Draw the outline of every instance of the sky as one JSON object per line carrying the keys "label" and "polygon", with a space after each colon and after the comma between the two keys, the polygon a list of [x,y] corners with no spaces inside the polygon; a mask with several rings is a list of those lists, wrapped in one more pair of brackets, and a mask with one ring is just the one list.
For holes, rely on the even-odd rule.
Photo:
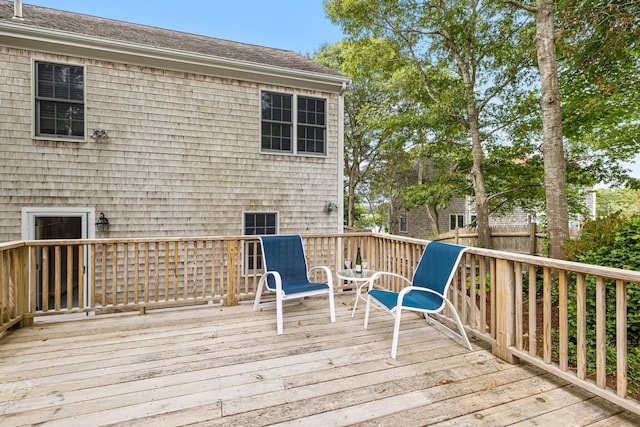
{"label": "sky", "polygon": [[323,44],[331,44],[342,40],[343,36],[339,27],[332,24],[326,16],[321,0],[125,0],[24,0],[23,3],[118,20],[229,40],[294,51],[303,55],[315,53]]}

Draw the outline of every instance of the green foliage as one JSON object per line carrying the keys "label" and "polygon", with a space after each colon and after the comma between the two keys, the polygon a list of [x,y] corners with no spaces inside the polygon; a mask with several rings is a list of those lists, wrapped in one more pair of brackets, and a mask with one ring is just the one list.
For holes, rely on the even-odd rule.
{"label": "green foliage", "polygon": [[597,212],[602,215],[606,215],[618,211],[627,216],[632,215],[640,214],[640,190],[631,188],[625,188],[621,189],[600,189],[596,190]]}
{"label": "green foliage", "polygon": [[[640,271],[640,214],[625,218],[619,212],[609,216],[587,221],[584,225],[580,239],[566,244],[568,259],[583,263]],[[640,305],[640,284],[628,284],[627,289],[627,326],[630,390],[634,392],[640,392],[640,320],[640,313],[637,309]],[[615,345],[616,335],[615,312],[616,283],[606,283],[606,328],[607,368],[610,373],[615,371]],[[587,360],[589,369],[595,369],[595,333],[596,329],[595,278],[587,277],[586,323],[588,356]],[[569,289],[569,326],[571,331],[575,332],[577,328],[576,284]],[[577,344],[574,339],[570,344],[570,358],[575,362]],[[575,337],[575,333],[570,333],[570,337]]]}
{"label": "green foliage", "polygon": [[584,168],[591,169],[583,175],[599,182],[619,184],[624,180],[625,171],[617,165],[617,161],[630,161],[636,154],[640,146],[640,124],[637,113],[640,106],[640,34],[640,3],[636,1],[620,0],[556,0],[555,4],[559,32],[557,37],[560,86],[562,96],[563,134],[574,146],[574,156]]}

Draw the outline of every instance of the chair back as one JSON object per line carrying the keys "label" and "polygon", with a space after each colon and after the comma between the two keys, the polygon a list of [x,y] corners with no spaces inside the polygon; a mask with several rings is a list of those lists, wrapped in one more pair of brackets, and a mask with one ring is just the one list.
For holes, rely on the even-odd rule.
{"label": "chair back", "polygon": [[415,271],[412,282],[413,286],[419,286],[431,289],[445,296],[449,286],[455,274],[456,268],[466,247],[462,246],[437,242],[429,242],[426,247]]}
{"label": "chair back", "polygon": [[[260,236],[264,268],[265,271],[276,271],[280,274],[283,286],[292,282],[297,283],[309,282],[307,273],[308,269],[301,236],[297,235],[270,235],[268,236]],[[273,276],[268,276],[267,281],[269,288],[275,288],[275,281]]]}

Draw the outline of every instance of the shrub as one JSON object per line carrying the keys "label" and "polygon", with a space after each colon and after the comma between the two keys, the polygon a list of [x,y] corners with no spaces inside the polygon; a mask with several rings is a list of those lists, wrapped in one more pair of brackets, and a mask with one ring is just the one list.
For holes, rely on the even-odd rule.
{"label": "shrub", "polygon": [[[640,271],[640,214],[625,218],[619,212],[612,215],[585,222],[579,239],[568,243],[566,249],[568,259],[589,264]],[[627,322],[629,391],[633,393],[640,392],[640,322],[640,313],[637,309],[640,305],[640,284],[628,284],[627,289]],[[616,336],[615,315],[615,282],[606,282],[606,319],[607,372],[614,373],[616,368],[615,351]],[[588,369],[595,370],[595,278],[589,277],[587,281],[587,311],[586,315],[587,327],[587,355]],[[577,311],[575,284],[569,289],[569,329],[575,331],[577,326],[576,315]],[[576,350],[574,340],[570,345],[570,358],[575,364]]]}

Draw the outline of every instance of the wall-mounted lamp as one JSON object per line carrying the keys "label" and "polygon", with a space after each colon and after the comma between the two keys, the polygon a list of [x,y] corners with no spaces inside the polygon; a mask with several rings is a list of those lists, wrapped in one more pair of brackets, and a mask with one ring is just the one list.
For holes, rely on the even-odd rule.
{"label": "wall-mounted lamp", "polygon": [[109,222],[108,218],[103,214],[105,213],[100,213],[99,219],[98,220],[95,224],[96,228],[96,230],[100,232],[104,232],[108,231],[109,227]]}
{"label": "wall-mounted lamp", "polygon": [[325,206],[324,204],[324,209],[329,213],[338,208],[338,207],[337,203],[329,201],[326,201]]}
{"label": "wall-mounted lamp", "polygon": [[105,140],[109,138],[109,137],[106,130],[101,128],[96,128],[93,132],[91,136],[92,139],[99,141]]}

